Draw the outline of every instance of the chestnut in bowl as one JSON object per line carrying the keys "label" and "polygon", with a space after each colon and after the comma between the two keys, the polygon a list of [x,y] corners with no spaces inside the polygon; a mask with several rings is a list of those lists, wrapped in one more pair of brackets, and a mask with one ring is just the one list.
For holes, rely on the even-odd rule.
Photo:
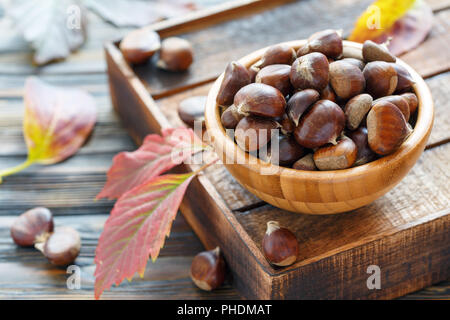
{"label": "chestnut in bowl", "polygon": [[[222,81],[223,75],[218,78],[210,90],[205,111],[206,128],[209,132],[212,145],[228,170],[243,187],[261,199],[277,207],[294,212],[321,215],[351,211],[366,205],[372,202],[386,193],[399,183],[417,161],[424,149],[432,128],[434,113],[433,101],[429,90],[423,79],[409,66],[398,58],[396,62],[406,69],[411,75],[414,82],[413,89],[419,101],[418,107],[417,120],[413,131],[395,152],[366,164],[346,169],[327,171],[310,171],[298,170],[277,166],[259,159],[244,151],[227,135],[220,119],[221,114],[216,99]],[[238,61],[247,68],[259,60],[267,48],[253,52]],[[354,42],[344,41],[344,57],[346,52],[362,50],[362,45]],[[305,39],[284,43],[297,50],[306,43]],[[225,161],[231,150],[234,158],[233,163]]]}

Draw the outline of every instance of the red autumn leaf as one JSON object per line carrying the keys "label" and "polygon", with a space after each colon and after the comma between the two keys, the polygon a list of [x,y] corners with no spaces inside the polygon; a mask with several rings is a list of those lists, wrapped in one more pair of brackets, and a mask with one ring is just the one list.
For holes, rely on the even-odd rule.
{"label": "red autumn leaf", "polygon": [[155,261],[165,241],[165,237],[169,235],[171,226],[186,190],[195,173],[186,174],[170,174],[156,177],[144,184],[133,189],[122,196],[116,203],[105,225],[96,250],[95,291],[96,300],[100,297],[103,291],[110,288],[112,284],[118,285],[126,278],[130,280],[136,272],[143,276],[149,256]]}
{"label": "red autumn leaf", "polygon": [[49,85],[34,77],[26,79],[24,96],[25,104],[25,114],[23,124],[24,135],[28,150],[28,158],[24,163],[12,168],[0,171],[0,182],[2,177],[16,173],[34,163],[47,165],[60,162],[76,153],[90,134],[96,122],[96,108],[94,99],[87,92],[77,89],[57,87]]}
{"label": "red autumn leaf", "polygon": [[120,153],[114,157],[112,165],[107,174],[107,181],[102,191],[97,195],[96,199],[105,198],[115,199],[131,189],[144,183],[183,162],[193,154],[203,149],[203,145],[191,129],[183,128],[170,128],[162,131],[162,136],[155,134],[148,135],[139,149],[133,152],[124,152]]}

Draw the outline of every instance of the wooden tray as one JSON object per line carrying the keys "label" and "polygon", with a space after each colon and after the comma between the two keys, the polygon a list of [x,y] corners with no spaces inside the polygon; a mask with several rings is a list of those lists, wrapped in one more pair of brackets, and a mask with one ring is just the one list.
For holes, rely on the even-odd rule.
{"label": "wooden tray", "polygon": [[[450,151],[448,140],[449,124],[437,117],[436,124],[440,128],[432,133],[428,149],[407,177],[391,192],[367,207],[348,213],[330,216],[313,216],[290,213],[265,204],[241,187],[221,165],[215,165],[196,178],[190,186],[181,207],[181,211],[207,249],[218,245],[222,248],[236,287],[246,298],[271,299],[323,299],[394,298],[446,279],[450,277],[450,196],[448,155]],[[176,113],[177,104],[183,99],[193,95],[206,95],[212,82],[223,70],[227,62],[267,45],[285,40],[300,39],[315,31],[331,27],[327,15],[335,18],[340,25],[349,28],[345,15],[349,9],[355,16],[365,8],[353,3],[339,7],[330,1],[332,7],[323,12],[323,23],[303,29],[289,22],[300,12],[306,17],[318,8],[298,2],[257,15],[224,22],[240,14],[263,8],[264,1],[247,1],[241,11],[236,4],[207,12],[201,12],[176,23],[164,23],[151,26],[163,36],[181,34],[193,43],[197,59],[187,74],[171,74],[155,69],[149,64],[133,68],[129,67],[114,42],[105,44],[112,103],[133,138],[139,144],[144,136],[151,132],[158,132],[163,128],[182,125]],[[260,245],[268,220],[275,220],[295,231],[300,243],[300,258],[294,265],[283,269],[276,269],[269,265],[263,256]],[[379,266],[381,271],[381,289],[367,289],[368,269],[371,265]],[[244,31],[262,29],[265,25],[275,26],[267,34],[249,37]],[[436,115],[446,114],[436,105]],[[443,89],[435,83],[434,92]],[[194,170],[193,166],[185,166],[183,170]],[[429,69],[418,70],[423,76]],[[289,21],[282,25],[278,21]]]}

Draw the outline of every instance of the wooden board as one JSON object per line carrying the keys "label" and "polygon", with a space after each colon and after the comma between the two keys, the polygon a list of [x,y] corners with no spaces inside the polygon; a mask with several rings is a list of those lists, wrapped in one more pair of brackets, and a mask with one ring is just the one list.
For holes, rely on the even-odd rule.
{"label": "wooden board", "polygon": [[[316,217],[289,213],[265,204],[246,191],[218,164],[192,181],[181,207],[184,216],[206,247],[221,246],[233,275],[234,286],[246,297],[271,299],[294,298],[390,298],[397,297],[450,277],[450,200],[448,155],[450,151],[448,117],[437,118],[428,149],[404,181],[388,194],[367,207],[345,214],[327,217]],[[139,143],[146,134],[168,127],[182,125],[176,114],[177,103],[190,95],[205,95],[209,88],[209,82],[222,71],[227,62],[261,47],[281,41],[304,37],[316,30],[332,27],[352,28],[353,19],[348,18],[362,11],[368,3],[352,1],[344,2],[324,1],[319,4],[315,2],[294,2],[258,15],[230,21],[217,26],[207,23],[203,29],[181,35],[193,43],[197,53],[196,62],[187,74],[169,74],[152,68],[150,64],[131,69],[125,62],[116,46],[112,43],[106,46],[108,71],[113,104],[132,137]],[[294,265],[284,269],[273,269],[263,257],[260,246],[267,220],[278,220],[294,229],[301,243],[301,258]],[[441,84],[449,82],[447,73],[428,79],[432,92],[443,102],[436,105],[436,114],[448,114],[448,93]],[[367,290],[367,267],[373,264],[380,266],[382,274],[382,290]],[[427,65],[413,59],[411,64],[422,75],[428,77],[449,70],[444,62],[431,71]],[[435,51],[440,39],[445,44],[445,34],[434,32],[430,38]],[[173,25],[170,30],[171,34],[183,33],[186,29],[184,24],[179,30]],[[440,8],[437,17],[443,19],[450,13]],[[230,30],[221,34],[220,41],[213,36],[219,34],[220,30]],[[302,28],[298,28],[298,21],[302,21]],[[188,165],[184,170],[193,170]]]}

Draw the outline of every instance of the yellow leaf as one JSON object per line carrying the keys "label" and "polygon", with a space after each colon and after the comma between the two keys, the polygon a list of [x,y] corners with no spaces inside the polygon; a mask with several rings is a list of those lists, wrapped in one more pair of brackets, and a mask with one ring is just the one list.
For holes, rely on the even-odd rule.
{"label": "yellow leaf", "polygon": [[93,129],[96,119],[95,101],[89,94],[79,89],[63,88],[51,86],[34,77],[26,79],[25,88],[25,114],[23,124],[24,135],[28,150],[28,157],[26,161],[18,166],[0,171],[0,184],[1,178],[18,172],[35,163],[47,165],[62,161],[74,154],[82,145]]}
{"label": "yellow leaf", "polygon": [[363,42],[369,39],[374,39],[379,37],[390,29],[396,21],[405,15],[412,7],[417,0],[378,0],[368,7],[358,19],[355,25],[355,27],[348,39],[349,41]]}

